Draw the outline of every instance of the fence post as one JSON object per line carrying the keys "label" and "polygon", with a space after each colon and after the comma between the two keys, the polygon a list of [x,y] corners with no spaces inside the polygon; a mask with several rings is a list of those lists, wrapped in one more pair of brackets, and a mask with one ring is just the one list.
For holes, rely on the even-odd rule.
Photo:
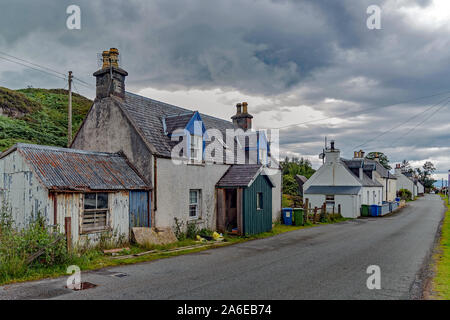
{"label": "fence post", "polygon": [[341,217],[341,204],[339,204],[338,207],[338,213]]}
{"label": "fence post", "polygon": [[317,212],[318,208],[316,206],[314,209],[314,214],[313,219],[315,224],[317,221]]}
{"label": "fence post", "polygon": [[67,251],[70,252],[72,248],[72,244],[71,229],[71,217],[65,217],[65,231],[66,239]]}

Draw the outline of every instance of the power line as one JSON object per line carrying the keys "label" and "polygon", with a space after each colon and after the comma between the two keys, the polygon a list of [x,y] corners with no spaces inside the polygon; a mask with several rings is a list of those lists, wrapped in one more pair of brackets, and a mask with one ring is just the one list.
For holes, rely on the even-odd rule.
{"label": "power line", "polygon": [[37,64],[26,60],[12,55],[8,54],[4,52],[0,51],[0,54],[16,59],[20,61],[25,62],[27,63],[43,69],[45,69],[52,72],[56,73],[65,77],[66,76],[65,74],[48,67]]}
{"label": "power line", "polygon": [[370,111],[379,109],[403,104],[411,102],[419,101],[425,99],[434,97],[450,93],[450,89],[449,91],[446,91],[426,96],[424,96],[392,104],[387,105],[375,106],[359,112],[350,111],[348,112],[333,116],[310,120],[298,123],[288,125],[276,128],[271,128],[274,129],[279,129],[279,130],[294,126],[296,126],[311,123],[330,119],[335,118],[342,117],[348,115],[359,115],[370,112]]}
{"label": "power line", "polygon": [[[0,51],[0,54],[10,57],[19,61],[11,60],[11,59],[0,56],[0,58],[8,61],[14,63],[24,66],[31,69],[46,73],[47,74],[57,77],[66,81],[67,79],[66,74],[60,72],[51,68],[32,62]],[[78,78],[74,77],[72,78],[75,79],[84,87],[91,89],[95,88],[96,87]],[[21,61],[23,62],[18,62]],[[31,67],[34,66],[36,67]],[[47,70],[49,71],[44,71]]]}
{"label": "power line", "polygon": [[427,121],[431,118],[438,112],[445,107],[447,107],[449,102],[448,100],[444,105],[440,107],[431,113],[431,115],[427,117],[422,121],[409,130],[406,134],[393,141],[389,148],[393,147],[395,143],[402,139],[402,138],[407,137],[409,133],[410,133]]}
{"label": "power line", "polygon": [[441,104],[442,103],[446,100],[448,101],[445,103],[448,103],[450,96],[447,96],[447,97],[437,103],[434,104],[429,107],[425,110],[409,118],[405,121],[399,124],[397,124],[391,128],[383,132],[368,140],[363,143],[352,148],[356,149],[361,147],[373,141],[390,132],[401,127],[407,123],[414,119],[420,115],[427,112],[436,106]]}
{"label": "power line", "polygon": [[11,60],[11,59],[0,56],[0,59],[3,59],[8,61],[14,63],[24,66],[28,68],[30,68],[34,70],[39,71],[66,81],[66,78],[64,77],[59,76],[53,73],[48,72],[42,69],[36,68],[25,64],[17,61]]}

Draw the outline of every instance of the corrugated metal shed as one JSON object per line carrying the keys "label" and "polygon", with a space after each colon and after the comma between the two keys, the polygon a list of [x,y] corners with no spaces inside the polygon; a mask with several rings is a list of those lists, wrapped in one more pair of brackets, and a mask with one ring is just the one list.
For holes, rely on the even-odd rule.
{"label": "corrugated metal shed", "polygon": [[66,191],[113,190],[148,190],[150,187],[132,166],[128,162],[125,157],[119,154],[105,153],[36,145],[19,143],[1,155],[0,159],[12,152],[17,150],[31,166],[43,185],[50,190]]}
{"label": "corrugated metal shed", "polygon": [[361,188],[360,186],[311,186],[303,193],[308,194],[320,194],[339,195],[357,195]]}

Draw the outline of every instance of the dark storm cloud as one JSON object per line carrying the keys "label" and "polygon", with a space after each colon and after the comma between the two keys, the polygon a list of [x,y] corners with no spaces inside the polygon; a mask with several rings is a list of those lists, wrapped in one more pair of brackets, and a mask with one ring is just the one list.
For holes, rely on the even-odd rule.
{"label": "dark storm cloud", "polygon": [[[121,1],[117,0],[89,1],[4,1],[0,2],[0,50],[64,71],[72,69],[77,76],[93,84],[92,72],[97,69],[96,54],[110,47],[118,47],[121,53],[122,65],[129,73],[126,86],[133,91],[148,87],[163,89],[207,89],[238,90],[243,93],[268,98],[276,97],[275,102],[254,107],[254,116],[279,110],[274,119],[282,119],[290,124],[303,121],[289,116],[289,108],[307,105],[327,116],[335,116],[345,121],[339,124],[311,124],[282,131],[282,149],[293,153],[316,154],[321,150],[325,134],[334,137],[350,155],[353,147],[402,122],[405,118],[422,111],[439,97],[377,110],[373,108],[449,90],[450,84],[450,40],[448,27],[426,28],[406,18],[403,8],[427,8],[432,4],[432,0],[398,1],[372,0],[344,0],[338,1],[316,0],[293,1],[283,0],[217,0],[213,1],[185,0]],[[445,108],[429,121],[400,140],[396,139],[420,121],[420,117],[409,126],[403,127],[364,147],[372,149],[385,149],[394,160],[409,157],[427,158],[436,155],[429,147],[444,148],[449,146],[448,127],[450,112]],[[17,88],[29,85],[62,87],[62,81],[0,61],[0,85]],[[367,7],[374,4],[382,6],[388,4],[382,11],[382,30],[370,30],[366,28]],[[67,16],[65,10],[70,3],[81,6],[82,30],[68,30],[65,25]],[[357,114],[367,112],[364,118],[347,116],[348,110]],[[411,155],[404,155],[408,147],[420,150]],[[333,99],[333,103],[324,103],[326,98]],[[441,132],[433,127],[445,128]],[[396,146],[389,146],[395,139]],[[92,90],[84,92],[92,96]]]}

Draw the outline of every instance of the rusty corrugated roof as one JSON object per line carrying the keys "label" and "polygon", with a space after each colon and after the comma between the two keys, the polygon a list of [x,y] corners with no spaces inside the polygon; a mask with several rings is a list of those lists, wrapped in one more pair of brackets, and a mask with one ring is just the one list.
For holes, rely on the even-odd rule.
{"label": "rusty corrugated roof", "polygon": [[31,165],[41,181],[49,190],[78,190],[82,191],[97,190],[125,190],[150,189],[149,185],[140,176],[123,155],[115,153],[109,153],[97,152],[37,145],[19,143],[14,147],[26,160]]}

